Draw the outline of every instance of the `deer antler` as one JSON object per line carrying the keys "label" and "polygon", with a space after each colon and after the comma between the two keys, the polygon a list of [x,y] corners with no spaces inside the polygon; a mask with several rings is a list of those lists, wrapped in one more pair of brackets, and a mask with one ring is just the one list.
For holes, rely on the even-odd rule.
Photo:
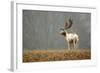
{"label": "deer antler", "polygon": [[65,24],[65,29],[71,28],[71,27],[73,23],[72,19],[69,19],[69,24],[67,21]]}

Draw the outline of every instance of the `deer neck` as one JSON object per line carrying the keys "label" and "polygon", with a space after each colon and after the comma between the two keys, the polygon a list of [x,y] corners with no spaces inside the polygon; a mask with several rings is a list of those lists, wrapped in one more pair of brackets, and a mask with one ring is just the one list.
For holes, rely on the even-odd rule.
{"label": "deer neck", "polygon": [[68,33],[66,29],[65,31],[66,35],[66,37]]}

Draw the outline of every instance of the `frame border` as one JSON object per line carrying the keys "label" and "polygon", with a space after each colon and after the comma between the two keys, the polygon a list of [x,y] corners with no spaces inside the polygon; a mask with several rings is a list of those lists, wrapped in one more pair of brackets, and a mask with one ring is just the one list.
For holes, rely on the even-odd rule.
{"label": "frame border", "polygon": [[[46,5],[46,4],[34,4],[29,2],[15,2],[15,1],[13,1],[11,2],[11,69],[12,71],[16,71],[20,69],[18,68],[18,51],[17,48],[18,48],[18,44],[17,43],[18,43],[18,37],[17,37],[17,34],[18,34],[18,25],[17,24],[19,23],[17,22],[17,4],[24,4],[24,5],[37,5],[37,6],[52,6],[52,7],[86,8],[86,9],[95,9],[96,10],[96,8],[95,7],[82,7],[80,6],[80,7],[77,6],[63,6],[63,5]],[[91,29],[93,28],[91,24]],[[92,33],[91,33],[91,36],[92,36]],[[96,65],[96,63],[94,65]],[[92,32],[92,30],[91,31]],[[96,58],[96,59],[98,59]],[[92,40],[92,39],[91,39]],[[92,41],[91,41],[92,42]],[[92,45],[92,44],[91,44]],[[87,65],[86,66],[87,66]]]}

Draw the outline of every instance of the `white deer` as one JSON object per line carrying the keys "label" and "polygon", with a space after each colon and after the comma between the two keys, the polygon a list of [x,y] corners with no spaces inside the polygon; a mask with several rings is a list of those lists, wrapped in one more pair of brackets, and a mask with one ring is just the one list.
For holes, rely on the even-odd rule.
{"label": "white deer", "polygon": [[68,49],[74,49],[78,48],[79,40],[79,36],[75,33],[69,33],[68,34],[67,29],[71,27],[73,22],[71,21],[73,20],[69,19],[69,23],[66,22],[65,27],[60,29],[60,34],[63,35],[68,44]]}

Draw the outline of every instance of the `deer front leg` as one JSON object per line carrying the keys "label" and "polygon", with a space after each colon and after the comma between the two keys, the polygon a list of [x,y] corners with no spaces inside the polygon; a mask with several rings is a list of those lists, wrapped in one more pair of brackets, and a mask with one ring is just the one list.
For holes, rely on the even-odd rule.
{"label": "deer front leg", "polygon": [[70,43],[68,41],[68,50],[70,50]]}
{"label": "deer front leg", "polygon": [[76,43],[74,39],[73,42],[73,49],[76,49]]}

